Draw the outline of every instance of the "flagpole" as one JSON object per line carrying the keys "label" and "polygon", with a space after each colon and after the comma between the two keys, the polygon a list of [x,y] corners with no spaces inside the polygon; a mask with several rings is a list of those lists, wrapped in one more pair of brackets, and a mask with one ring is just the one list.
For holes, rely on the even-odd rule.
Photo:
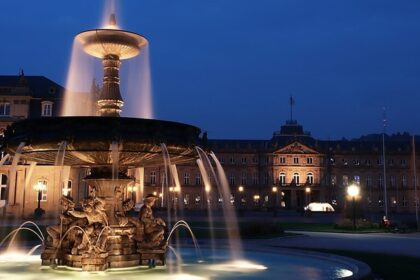
{"label": "flagpole", "polygon": [[386,112],[384,107],[383,109],[383,124],[382,143],[382,149],[383,155],[382,153],[383,159],[383,174],[384,178],[383,182],[384,190],[384,202],[385,212],[385,216],[388,220],[388,207],[387,192],[387,188],[386,169],[386,159],[385,142],[386,122]]}
{"label": "flagpole", "polygon": [[412,138],[412,145],[413,153],[412,151],[413,169],[414,186],[415,196],[415,210],[416,218],[417,230],[419,230],[420,229],[419,220],[419,215],[418,211],[419,201],[417,189],[417,184],[416,165],[416,157],[415,152],[416,154],[415,147],[415,135],[413,135]]}

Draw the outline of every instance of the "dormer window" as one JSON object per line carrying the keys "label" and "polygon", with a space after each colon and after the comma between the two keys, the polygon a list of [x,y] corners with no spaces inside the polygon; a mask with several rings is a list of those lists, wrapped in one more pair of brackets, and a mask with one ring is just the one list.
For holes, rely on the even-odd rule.
{"label": "dormer window", "polygon": [[53,103],[49,101],[44,101],[43,103],[42,101],[42,105],[41,116],[44,117],[51,117],[52,115],[52,111]]}
{"label": "dormer window", "polygon": [[1,102],[0,105],[0,116],[10,116],[10,103],[8,102]]}

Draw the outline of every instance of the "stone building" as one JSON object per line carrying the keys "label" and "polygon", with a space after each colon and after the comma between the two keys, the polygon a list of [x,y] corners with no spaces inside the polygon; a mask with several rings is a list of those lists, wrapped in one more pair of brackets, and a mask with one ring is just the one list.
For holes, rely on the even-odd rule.
{"label": "stone building", "polygon": [[23,70],[19,76],[0,76],[0,133],[9,125],[14,122],[22,119],[31,118],[56,116],[59,115],[61,107],[61,100],[63,99],[64,89],[63,87],[43,76],[24,76]]}
{"label": "stone building", "polygon": [[[388,208],[390,212],[415,212],[414,174],[419,175],[418,167],[414,173],[412,137],[407,134],[387,136],[385,140],[386,154],[386,163],[382,160],[382,135],[370,135],[351,140],[320,140],[313,138],[296,120],[288,120],[269,140],[207,140],[208,149],[214,152],[224,169],[231,193],[230,202],[238,208],[259,210],[264,209],[299,209],[311,202],[328,202],[337,210],[343,209],[347,203],[346,187],[353,182],[358,183],[361,187],[360,201],[366,211],[383,212],[385,204],[384,187],[386,183]],[[31,217],[38,205],[38,185],[44,186],[40,200],[40,207],[46,211],[46,215],[52,217],[58,214],[60,195],[67,194],[79,202],[89,193],[89,187],[83,180],[89,173],[89,169],[64,166],[44,166],[22,161],[13,168],[13,159],[3,154],[0,164],[0,214],[17,217]],[[176,182],[170,182],[171,186],[167,191],[163,187],[165,170],[163,166],[129,170],[128,175],[134,178],[124,194],[140,203],[144,194],[153,193],[159,197],[158,205],[191,209],[221,208],[221,198],[214,186],[215,178],[209,177],[211,185],[207,186],[195,161],[176,166]],[[27,118],[46,117],[59,115],[64,88],[44,77],[34,76],[26,76],[22,74],[18,76],[0,76],[0,129],[4,129],[10,123]],[[418,163],[419,152],[415,158]],[[383,164],[385,164],[386,178]]]}

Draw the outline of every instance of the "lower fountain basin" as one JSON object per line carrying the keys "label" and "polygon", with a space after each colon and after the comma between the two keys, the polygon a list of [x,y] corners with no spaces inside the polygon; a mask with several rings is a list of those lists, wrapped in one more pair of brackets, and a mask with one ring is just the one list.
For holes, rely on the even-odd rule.
{"label": "lower fountain basin", "polygon": [[201,132],[199,128],[190,125],[174,122],[157,120],[115,117],[47,117],[49,118],[28,119],[14,123],[6,129],[3,144],[9,154],[14,154],[21,142],[25,143],[22,153],[22,160],[35,161],[39,164],[53,165],[59,151],[59,143],[63,141],[67,143],[64,160],[64,165],[73,166],[99,166],[111,164],[111,154],[110,147],[112,143],[119,143],[119,165],[127,167],[134,166],[153,166],[162,164],[162,153],[160,145],[165,142],[173,165],[189,161],[196,157],[195,146],[204,144],[199,136]]}
{"label": "lower fountain basin", "polygon": [[[200,280],[209,279],[287,279],[292,280],[311,279],[315,280],[328,279],[360,279],[370,275],[370,268],[362,263],[346,258],[330,255],[314,253],[306,253],[299,251],[278,249],[274,252],[253,251],[244,253],[247,261],[239,262],[232,262],[226,259],[228,252],[223,250],[218,250],[214,257],[205,258],[203,262],[197,262],[196,251],[192,248],[182,248],[180,253],[184,264],[179,268],[169,258],[167,267],[151,269],[143,267],[127,270],[110,270],[106,272],[92,273],[73,271],[64,268],[52,269],[48,267],[41,269],[39,256],[32,256],[25,258],[19,257],[14,260],[10,257],[5,260],[0,260],[0,279],[30,280],[75,279],[81,275],[89,275],[89,279],[123,279],[127,280],[136,279],[181,279],[185,280],[194,279]],[[210,250],[202,250],[204,257],[212,254]]]}

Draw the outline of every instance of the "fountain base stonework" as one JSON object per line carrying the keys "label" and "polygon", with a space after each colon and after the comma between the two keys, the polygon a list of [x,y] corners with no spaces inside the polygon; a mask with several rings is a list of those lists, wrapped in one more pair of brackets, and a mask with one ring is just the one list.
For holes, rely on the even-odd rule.
{"label": "fountain base stonework", "polygon": [[[90,196],[82,201],[82,212],[74,209],[75,204],[70,197],[65,196],[61,199],[62,211],[59,225],[47,227],[48,237],[44,251],[41,256],[42,264],[52,266],[58,265],[81,269],[85,271],[101,271],[111,268],[123,268],[144,265],[152,266],[165,264],[165,257],[167,246],[165,238],[165,224],[162,219],[153,217],[152,207],[157,198],[152,195],[147,196],[141,209],[138,218],[128,217],[124,214],[134,206],[132,200],[122,200],[122,191],[131,180],[126,178],[120,179],[95,178],[95,174],[84,179],[90,183],[96,183],[91,189]],[[120,185],[114,186],[117,181]]]}

